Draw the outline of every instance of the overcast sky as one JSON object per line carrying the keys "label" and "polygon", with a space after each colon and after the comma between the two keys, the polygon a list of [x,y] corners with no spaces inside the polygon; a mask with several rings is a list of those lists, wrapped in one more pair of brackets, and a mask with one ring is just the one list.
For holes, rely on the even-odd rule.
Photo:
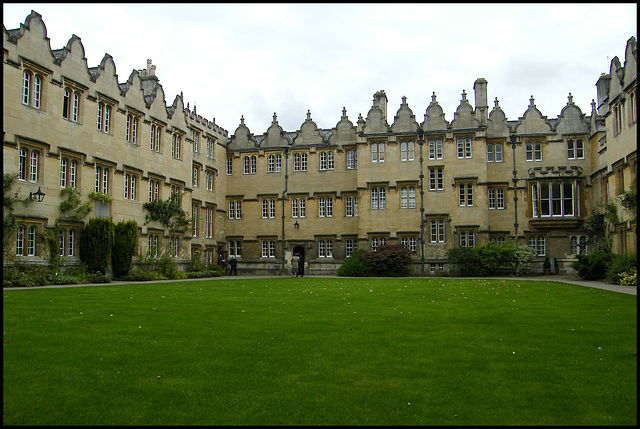
{"label": "overcast sky", "polygon": [[490,109],[496,96],[509,121],[522,116],[533,94],[537,108],[548,118],[556,118],[567,102],[568,93],[587,116],[591,113],[591,100],[596,97],[595,84],[601,73],[608,73],[611,59],[617,55],[623,64],[627,39],[637,36],[637,4],[629,4],[313,4],[52,4],[3,4],[3,24],[6,29],[19,28],[32,9],[41,14],[53,49],[63,48],[74,33],[81,38],[89,67],[98,66],[106,52],[114,58],[119,82],[125,82],[133,69],[145,69],[147,58],[152,60],[169,106],[182,90],[185,104],[197,105],[197,113],[234,133],[243,114],[251,133],[262,134],[270,127],[274,112],[285,131],[298,131],[309,109],[318,128],[333,128],[341,118],[343,106],[354,125],[360,113],[366,118],[376,91],[385,89],[388,99],[388,121],[390,125],[404,95],[418,122],[422,122],[434,91],[448,121],[452,120],[464,89],[474,107],[473,84],[478,77],[487,79]]}

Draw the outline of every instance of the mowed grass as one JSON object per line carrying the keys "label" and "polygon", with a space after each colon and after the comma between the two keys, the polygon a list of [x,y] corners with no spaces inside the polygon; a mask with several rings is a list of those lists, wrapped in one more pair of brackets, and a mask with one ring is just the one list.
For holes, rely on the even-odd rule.
{"label": "mowed grass", "polygon": [[224,279],[202,281],[3,291],[3,425],[635,425],[637,421],[637,296],[552,282],[478,279],[379,279],[316,278]]}

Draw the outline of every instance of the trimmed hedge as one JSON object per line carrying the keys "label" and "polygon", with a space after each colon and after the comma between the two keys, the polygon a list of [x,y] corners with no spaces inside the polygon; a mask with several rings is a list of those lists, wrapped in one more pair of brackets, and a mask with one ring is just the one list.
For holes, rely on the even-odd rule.
{"label": "trimmed hedge", "polygon": [[112,251],[112,266],[115,277],[122,277],[127,275],[133,266],[133,255],[136,247],[138,227],[135,221],[131,220],[126,222],[122,221],[115,225],[114,234],[114,245]]}
{"label": "trimmed hedge", "polygon": [[87,270],[91,273],[106,273],[109,262],[109,258],[114,242],[114,225],[111,218],[92,218],[87,222],[83,231],[80,237],[80,259],[87,266]]}

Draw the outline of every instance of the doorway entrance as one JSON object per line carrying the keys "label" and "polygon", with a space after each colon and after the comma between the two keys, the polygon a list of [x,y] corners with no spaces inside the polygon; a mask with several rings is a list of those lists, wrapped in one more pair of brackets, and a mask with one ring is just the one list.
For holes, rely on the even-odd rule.
{"label": "doorway entrance", "polygon": [[293,252],[294,254],[298,254],[300,258],[299,265],[299,276],[303,276],[304,274],[305,249],[305,246],[301,245],[300,245],[293,247]]}

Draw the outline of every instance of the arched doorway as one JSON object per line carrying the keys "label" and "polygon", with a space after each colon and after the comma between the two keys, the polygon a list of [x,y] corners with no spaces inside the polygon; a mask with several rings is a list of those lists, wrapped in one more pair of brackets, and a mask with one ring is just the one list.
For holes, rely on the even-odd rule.
{"label": "arched doorway", "polygon": [[304,273],[305,252],[305,247],[302,245],[298,245],[293,248],[293,252],[294,254],[298,254],[300,258],[299,267],[299,276],[303,277]]}

